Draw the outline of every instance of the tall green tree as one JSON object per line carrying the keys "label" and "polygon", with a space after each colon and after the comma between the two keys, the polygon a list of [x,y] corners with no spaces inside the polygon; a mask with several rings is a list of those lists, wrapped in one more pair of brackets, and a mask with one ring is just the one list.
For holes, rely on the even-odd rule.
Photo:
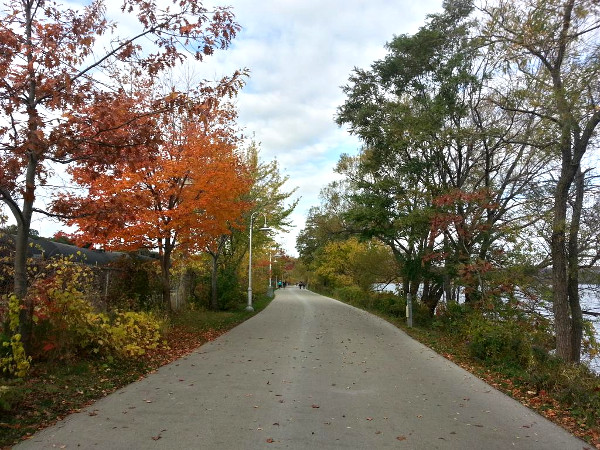
{"label": "tall green tree", "polygon": [[566,361],[579,361],[582,336],[582,318],[578,287],[581,211],[584,200],[583,158],[597,141],[597,131],[600,120],[600,42],[597,37],[600,26],[600,4],[594,0],[530,0],[510,1],[500,0],[481,7],[487,17],[482,32],[489,46],[496,52],[500,60],[506,61],[503,74],[506,83],[499,84],[498,105],[505,110],[538,119],[545,129],[560,163],[555,179],[553,194],[551,240],[553,308],[555,321],[557,354]]}
{"label": "tall green tree", "polygon": [[[241,220],[249,227],[251,214],[255,214],[255,218],[261,219],[266,216],[270,229],[281,231],[286,230],[291,224],[289,217],[299,201],[292,198],[296,189],[286,190],[287,176],[282,176],[277,161],[264,162],[260,158],[260,151],[259,144],[251,141],[244,156],[251,178],[251,190],[242,200],[251,205]],[[213,309],[219,308],[219,302],[218,281],[219,277],[228,279],[230,285],[238,285],[237,281],[244,263],[244,259],[247,254],[249,243],[249,236],[247,227],[237,228],[232,227],[229,233],[225,234],[214,240],[205,247],[205,251],[211,258],[211,297],[210,304]],[[266,248],[274,246],[272,236],[261,233],[254,233],[252,243],[254,248]]]}
{"label": "tall green tree", "polygon": [[365,146],[357,158],[342,157],[338,169],[352,182],[348,220],[368,236],[376,236],[391,247],[403,270],[405,291],[414,294],[423,285],[422,299],[432,312],[445,289],[449,293],[451,283],[463,286],[467,301],[478,301],[487,292],[481,267],[489,267],[506,231],[522,229],[533,221],[519,210],[527,199],[526,193],[545,169],[549,158],[547,154],[532,152],[529,142],[538,131],[537,119],[522,120],[513,112],[501,111],[490,99],[490,89],[485,82],[498,70],[493,55],[482,48],[474,33],[473,8],[469,0],[444,1],[444,13],[429,16],[429,22],[414,35],[400,35],[388,44],[388,56],[373,64],[370,71],[356,70],[344,90],[347,95],[346,103],[338,110],[337,122],[350,127],[350,132],[360,137]]}
{"label": "tall green tree", "polygon": [[296,243],[296,248],[299,254],[299,258],[306,267],[310,265],[327,243],[346,240],[353,234],[343,216],[348,206],[345,201],[345,193],[349,186],[344,181],[334,181],[322,189],[320,193],[321,205],[311,207],[307,215],[305,226],[299,233]]}
{"label": "tall green tree", "polygon": [[376,240],[366,241],[359,241],[355,236],[342,241],[333,241],[324,245],[312,263],[312,271],[316,277],[319,284],[332,290],[338,288],[353,286],[359,287],[362,291],[369,292],[375,283],[390,283],[396,279],[397,271],[395,261],[388,247]]}

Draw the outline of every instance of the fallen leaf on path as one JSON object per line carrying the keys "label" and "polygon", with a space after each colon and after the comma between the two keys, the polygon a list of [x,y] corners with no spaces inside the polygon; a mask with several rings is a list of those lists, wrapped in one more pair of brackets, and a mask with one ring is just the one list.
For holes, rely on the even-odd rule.
{"label": "fallen leaf on path", "polygon": [[273,443],[275,442],[274,439],[270,438],[269,438],[265,441],[268,443]]}
{"label": "fallen leaf on path", "polygon": [[321,407],[320,406],[315,404],[313,404],[312,407],[313,408],[317,409]]}
{"label": "fallen leaf on path", "polygon": [[407,439],[406,436],[400,435],[399,437],[398,435],[396,439],[400,441],[403,441]]}

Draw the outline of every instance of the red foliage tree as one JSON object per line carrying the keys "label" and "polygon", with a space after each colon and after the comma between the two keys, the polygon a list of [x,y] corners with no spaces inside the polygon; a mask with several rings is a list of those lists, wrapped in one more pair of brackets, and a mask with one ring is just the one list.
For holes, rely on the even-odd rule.
{"label": "red foliage tree", "polygon": [[[195,117],[193,110],[185,120],[169,112],[162,115],[160,120],[154,120],[155,130],[153,141],[126,154],[107,171],[104,165],[91,160],[82,162],[70,171],[78,185],[88,188],[89,193],[83,197],[64,193],[54,205],[56,212],[70,211],[76,216],[68,221],[68,225],[77,225],[79,232],[74,235],[78,243],[91,243],[118,250],[157,249],[159,253],[163,288],[163,301],[170,306],[170,277],[171,257],[176,247],[189,252],[199,251],[218,236],[230,233],[232,228],[242,227],[241,218],[244,211],[249,205],[241,200],[250,188],[250,178],[247,170],[236,152],[236,140],[228,123],[235,117],[230,106],[203,111],[202,117]],[[178,104],[195,105],[188,96],[176,94]]]}
{"label": "red foliage tree", "polygon": [[68,141],[73,130],[82,130],[92,121],[79,113],[93,103],[107,108],[102,125],[94,128],[100,132],[92,137],[98,141],[107,140],[108,146],[123,125],[132,123],[135,119],[128,115],[125,123],[119,123],[119,114],[113,116],[111,104],[126,100],[122,92],[111,88],[111,79],[102,71],[126,66],[126,72],[144,73],[154,76],[166,69],[173,67],[190,54],[199,60],[219,48],[226,48],[239,29],[229,8],[217,8],[210,12],[197,0],[174,1],[164,9],[154,0],[123,0],[121,10],[137,19],[137,28],[130,36],[123,38],[114,35],[103,50],[98,40],[114,31],[115,25],[106,18],[106,8],[102,0],[94,1],[88,6],[74,11],[45,0],[9,0],[3,5],[0,18],[0,108],[4,119],[0,124],[0,198],[10,210],[18,226],[14,267],[14,287],[16,295],[22,300],[21,331],[24,342],[28,342],[34,303],[26,298],[28,283],[26,268],[27,242],[38,186],[45,183],[52,170],[52,163],[66,163],[91,156],[79,150],[87,148]]}

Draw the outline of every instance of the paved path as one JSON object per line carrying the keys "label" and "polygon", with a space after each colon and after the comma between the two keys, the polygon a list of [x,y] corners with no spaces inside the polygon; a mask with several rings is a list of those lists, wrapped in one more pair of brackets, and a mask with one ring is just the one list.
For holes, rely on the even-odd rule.
{"label": "paved path", "polygon": [[331,299],[292,287],[277,292],[276,298],[267,309],[221,337],[142,380],[132,384],[97,402],[90,407],[39,433],[15,448],[120,449],[427,449],[588,449],[584,443],[413,340],[385,321]]}

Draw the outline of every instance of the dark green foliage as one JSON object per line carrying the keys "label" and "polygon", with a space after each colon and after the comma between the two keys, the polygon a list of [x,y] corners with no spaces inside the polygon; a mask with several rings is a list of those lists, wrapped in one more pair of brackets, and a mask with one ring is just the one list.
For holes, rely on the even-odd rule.
{"label": "dark green foliage", "polygon": [[220,271],[219,272],[217,282],[217,289],[219,301],[219,308],[223,310],[230,310],[234,309],[244,301],[244,289],[241,284],[237,272],[231,267],[227,267]]}
{"label": "dark green foliage", "polygon": [[497,321],[492,321],[481,318],[475,318],[475,315],[471,315],[471,319],[465,327],[465,333],[468,339],[468,347],[472,356],[487,363],[492,365],[513,366],[526,369],[529,365],[531,358],[531,349],[530,338],[516,323]]}
{"label": "dark green foliage", "polygon": [[[107,310],[118,309],[141,311],[154,310],[162,305],[162,295],[160,279],[158,275],[155,261],[150,261],[146,258],[142,258],[133,254],[129,257],[119,259],[100,272],[99,282],[102,287],[101,291],[106,294],[106,306]],[[105,289],[108,282],[108,290]]]}
{"label": "dark green foliage", "polygon": [[[218,271],[217,280],[218,310],[224,311],[233,310],[245,301],[245,288],[241,285],[238,273],[234,267],[226,266],[221,266]],[[191,301],[197,306],[203,309],[211,309],[211,273],[205,273],[196,276],[195,283],[195,287]]]}
{"label": "dark green foliage", "polygon": [[335,289],[334,294],[335,298],[347,303],[354,304],[363,304],[368,296],[363,290],[356,286],[345,286]]}
{"label": "dark green foliage", "polygon": [[371,291],[367,292],[356,286],[349,286],[337,289],[331,294],[334,298],[357,307],[362,308],[374,313],[397,318],[405,317],[406,309],[406,300],[395,294],[387,292],[380,293]]}

